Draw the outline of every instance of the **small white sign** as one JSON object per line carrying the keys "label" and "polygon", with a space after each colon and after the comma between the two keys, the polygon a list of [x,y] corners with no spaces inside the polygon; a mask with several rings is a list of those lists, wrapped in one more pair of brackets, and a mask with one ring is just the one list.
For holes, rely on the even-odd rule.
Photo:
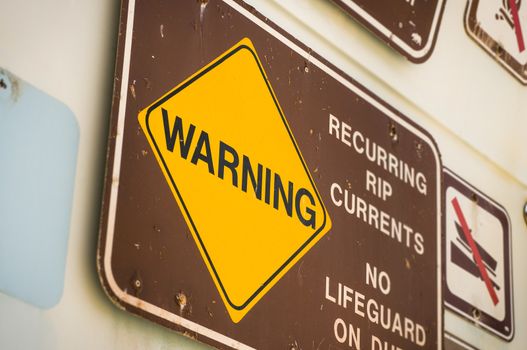
{"label": "small white sign", "polygon": [[524,84],[527,84],[527,0],[469,0],[466,15],[465,22],[466,28],[471,37],[497,60],[511,73]]}
{"label": "small white sign", "polygon": [[507,340],[513,337],[512,315],[512,287],[509,221],[506,211],[491,199],[449,171],[445,168],[445,267],[447,290],[445,294],[445,303],[452,309]]}
{"label": "small white sign", "polygon": [[[446,248],[447,260],[447,283],[449,288],[453,293],[497,319],[502,321],[505,317],[504,296],[504,270],[503,240],[496,236],[503,231],[499,220],[490,213],[480,207],[473,201],[451,186],[446,193],[446,235],[447,244]],[[473,240],[481,258],[486,274],[484,279],[478,265],[475,261],[474,254],[464,232],[452,201],[457,200],[469,226]],[[491,288],[486,288],[486,278],[490,282]]]}

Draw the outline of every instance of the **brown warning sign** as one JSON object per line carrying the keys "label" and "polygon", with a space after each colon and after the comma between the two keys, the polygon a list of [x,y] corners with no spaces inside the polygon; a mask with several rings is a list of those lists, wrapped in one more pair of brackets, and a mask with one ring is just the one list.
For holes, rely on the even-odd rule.
{"label": "brown warning sign", "polygon": [[442,348],[440,205],[441,160],[433,139],[422,129],[241,1],[175,2],[152,1],[147,3],[129,0],[123,3],[113,110],[98,255],[99,274],[106,292],[120,307],[220,348],[254,349],[349,348],[383,349],[390,346],[408,349]]}
{"label": "brown warning sign", "polygon": [[442,16],[443,10],[446,0],[390,0],[380,1],[358,0],[332,0],[390,46],[397,50],[411,61],[418,63],[426,61],[433,51]]}

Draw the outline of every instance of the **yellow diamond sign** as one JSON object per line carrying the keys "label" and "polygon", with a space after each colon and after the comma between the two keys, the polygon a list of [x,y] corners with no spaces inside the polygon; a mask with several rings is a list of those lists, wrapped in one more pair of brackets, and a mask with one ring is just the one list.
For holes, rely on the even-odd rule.
{"label": "yellow diamond sign", "polygon": [[254,48],[249,39],[244,39],[219,57],[183,82],[139,114],[139,121],[168,184],[184,216],[197,245],[232,320],[237,323],[331,227],[330,219]]}

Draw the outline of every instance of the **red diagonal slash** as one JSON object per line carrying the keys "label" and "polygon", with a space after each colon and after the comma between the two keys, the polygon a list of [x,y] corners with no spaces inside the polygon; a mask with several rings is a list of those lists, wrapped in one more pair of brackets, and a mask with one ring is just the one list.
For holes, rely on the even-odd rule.
{"label": "red diagonal slash", "polygon": [[519,51],[520,53],[524,51],[525,49],[524,41],[523,36],[522,30],[520,22],[518,8],[517,8],[515,0],[508,0],[509,6],[511,10],[513,18],[514,23],[514,27],[518,44]]}
{"label": "red diagonal slash", "polygon": [[469,244],[473,254],[476,263],[487,288],[494,305],[496,305],[499,301],[490,279],[484,266],[478,249],[474,241],[467,223],[465,218],[461,210],[457,197],[454,197],[451,202],[453,206],[464,233],[465,237]]}

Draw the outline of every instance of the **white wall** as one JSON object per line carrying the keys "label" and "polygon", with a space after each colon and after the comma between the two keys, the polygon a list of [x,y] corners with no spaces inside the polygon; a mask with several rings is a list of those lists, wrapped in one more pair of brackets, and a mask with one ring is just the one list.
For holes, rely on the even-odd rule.
{"label": "white wall", "polygon": [[[508,210],[512,223],[514,287],[516,334],[512,343],[505,343],[447,311],[444,327],[482,349],[525,349],[527,345],[527,279],[527,263],[522,254],[527,245],[527,230],[520,211],[527,198],[527,157],[525,144],[527,125],[527,87],[521,85],[470,39],[463,29],[463,13],[467,1],[448,0],[435,51],[426,63],[418,65],[410,63],[375,38],[328,1],[318,0],[250,0],[249,3],[403,112],[429,131],[438,143],[444,163],[499,202]],[[80,142],[64,294],[60,304],[48,311],[39,310],[0,293],[0,347],[7,349],[52,349],[163,348],[195,349],[204,347],[173,332],[116,309],[102,291],[96,274],[95,259],[100,204],[112,90],[119,7],[118,1],[98,0],[0,0],[0,65],[68,105],[76,115],[80,128]]]}

